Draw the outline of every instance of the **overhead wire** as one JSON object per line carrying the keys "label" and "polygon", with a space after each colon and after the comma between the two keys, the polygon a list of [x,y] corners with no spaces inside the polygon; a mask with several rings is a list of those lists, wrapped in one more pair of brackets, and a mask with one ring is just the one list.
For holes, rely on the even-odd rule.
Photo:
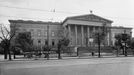
{"label": "overhead wire", "polygon": [[[17,9],[23,9],[31,11],[35,11],[48,12],[58,13],[71,14],[81,14],[79,13],[70,12],[64,11],[59,11],[54,9],[52,10],[39,9],[31,8],[17,7],[4,5],[0,5],[0,7],[12,8]],[[16,16],[2,15],[0,13],[0,16],[7,17],[12,17],[19,18],[32,19],[38,19],[45,20],[43,19],[47,20],[51,20],[49,19],[41,18],[37,18],[23,17]],[[104,17],[116,19],[123,20],[134,20],[134,18],[130,18],[122,17],[116,17],[104,16]],[[51,19],[52,19],[52,18],[51,17]]]}
{"label": "overhead wire", "polygon": [[50,12],[60,13],[69,14],[79,14],[81,13],[76,13],[63,11],[58,11],[54,9],[52,10],[39,9],[31,8],[18,7],[11,6],[1,5],[0,6],[1,7],[12,8],[19,9],[31,10],[30,11],[32,10],[33,11],[37,11]]}

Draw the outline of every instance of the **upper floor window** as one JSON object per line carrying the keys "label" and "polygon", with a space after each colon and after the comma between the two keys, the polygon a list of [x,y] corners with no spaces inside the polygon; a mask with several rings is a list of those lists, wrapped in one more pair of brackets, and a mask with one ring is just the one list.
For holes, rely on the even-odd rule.
{"label": "upper floor window", "polygon": [[37,30],[37,35],[40,36],[41,36],[41,30]]}
{"label": "upper floor window", "polygon": [[35,35],[34,34],[34,30],[32,29],[30,29],[31,36]]}
{"label": "upper floor window", "polygon": [[56,33],[52,32],[52,36],[55,36],[55,34]]}
{"label": "upper floor window", "polygon": [[44,33],[44,36],[48,36],[46,35],[48,34],[46,30]]}

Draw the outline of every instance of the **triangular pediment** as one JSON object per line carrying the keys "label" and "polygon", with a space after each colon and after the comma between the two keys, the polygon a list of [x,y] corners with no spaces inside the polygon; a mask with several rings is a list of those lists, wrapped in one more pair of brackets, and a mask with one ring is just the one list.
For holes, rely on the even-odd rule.
{"label": "triangular pediment", "polygon": [[80,20],[89,21],[93,21],[104,22],[108,22],[112,23],[112,21],[101,17],[93,14],[89,14],[87,15],[83,15],[70,17],[66,18],[69,19]]}

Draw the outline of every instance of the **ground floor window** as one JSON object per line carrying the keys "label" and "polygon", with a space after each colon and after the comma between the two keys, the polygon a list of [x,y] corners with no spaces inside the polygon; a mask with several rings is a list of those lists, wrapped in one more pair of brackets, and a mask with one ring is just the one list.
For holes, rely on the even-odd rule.
{"label": "ground floor window", "polygon": [[48,40],[45,39],[45,45],[48,45]]}
{"label": "ground floor window", "polygon": [[55,46],[55,41],[56,40],[52,39],[52,46]]}

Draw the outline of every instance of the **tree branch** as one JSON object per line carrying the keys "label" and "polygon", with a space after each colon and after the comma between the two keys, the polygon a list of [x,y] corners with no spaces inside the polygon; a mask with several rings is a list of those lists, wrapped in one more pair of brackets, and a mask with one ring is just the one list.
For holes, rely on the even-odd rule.
{"label": "tree branch", "polygon": [[8,28],[4,26],[5,31],[6,29],[7,35],[4,37],[8,38],[8,37],[10,33],[11,32],[7,29]]}
{"label": "tree branch", "polygon": [[1,40],[5,40],[1,37],[0,38]]}
{"label": "tree branch", "polygon": [[1,24],[1,27],[0,27],[3,38],[6,39],[5,34],[4,36],[4,32]]}

